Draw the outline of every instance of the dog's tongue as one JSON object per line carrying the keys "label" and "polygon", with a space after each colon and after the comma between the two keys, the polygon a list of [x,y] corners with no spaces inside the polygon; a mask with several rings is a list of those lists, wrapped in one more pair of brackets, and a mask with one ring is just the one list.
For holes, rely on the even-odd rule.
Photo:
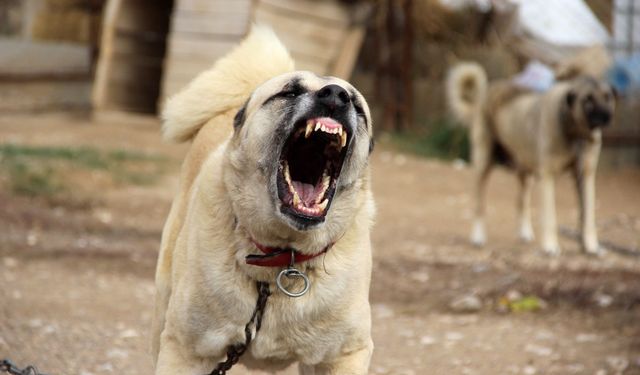
{"label": "dog's tongue", "polygon": [[317,187],[313,185],[296,181],[292,181],[292,185],[296,191],[300,199],[306,207],[312,207],[315,203],[316,199],[321,190],[321,186]]}

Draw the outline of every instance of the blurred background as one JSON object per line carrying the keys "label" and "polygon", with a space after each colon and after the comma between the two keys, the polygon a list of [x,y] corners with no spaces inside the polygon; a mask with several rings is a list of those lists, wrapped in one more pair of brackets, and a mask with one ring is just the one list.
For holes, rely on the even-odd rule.
{"label": "blurred background", "polygon": [[[154,294],[153,273],[163,224],[176,188],[180,163],[188,146],[161,143],[158,116],[165,101],[240,41],[254,21],[271,25],[295,58],[297,68],[348,79],[365,94],[373,112],[377,144],[372,161],[378,215],[374,234],[374,270],[371,293],[376,348],[371,374],[640,374],[640,0],[52,0],[0,0],[0,357],[10,357],[20,365],[34,364],[49,374],[140,374],[152,371],[147,342]],[[489,183],[488,214],[489,243],[481,250],[468,243],[472,203],[467,130],[455,123],[446,106],[443,82],[450,67],[465,59],[481,63],[491,79],[514,78],[542,90],[556,78],[587,72],[614,85],[620,94],[614,126],[606,129],[597,182],[597,226],[602,242],[610,251],[602,258],[584,256],[575,240],[578,213],[573,184],[567,176],[557,182],[557,200],[563,255],[553,259],[541,254],[536,243],[524,244],[517,241],[516,206],[517,178],[502,169],[495,171]],[[240,367],[231,373],[251,374]]]}

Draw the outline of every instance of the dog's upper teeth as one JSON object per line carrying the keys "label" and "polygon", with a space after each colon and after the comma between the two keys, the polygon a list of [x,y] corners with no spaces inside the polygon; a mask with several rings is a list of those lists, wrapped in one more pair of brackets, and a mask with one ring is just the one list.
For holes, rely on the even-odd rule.
{"label": "dog's upper teeth", "polygon": [[316,122],[314,131],[318,131],[323,125],[319,122]]}
{"label": "dog's upper teeth", "polygon": [[347,134],[346,132],[342,132],[340,133],[341,139],[341,148],[346,146],[347,141]]}
{"label": "dog's upper teeth", "polygon": [[305,138],[308,138],[310,135],[314,130],[314,124],[313,120],[309,120],[308,122],[307,120],[307,124],[305,132]]}

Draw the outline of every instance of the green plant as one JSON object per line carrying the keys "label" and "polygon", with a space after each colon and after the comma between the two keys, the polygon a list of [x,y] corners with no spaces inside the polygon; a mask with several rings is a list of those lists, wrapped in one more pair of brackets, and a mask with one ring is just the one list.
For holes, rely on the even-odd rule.
{"label": "green plant", "polygon": [[154,183],[164,172],[166,168],[166,158],[160,156],[122,150],[103,151],[98,149],[87,147],[74,148],[70,147],[31,146],[11,144],[0,144],[0,171],[4,176],[10,190],[17,194],[32,196],[54,197],[74,189],[73,183],[66,177],[71,174],[92,171],[96,171],[105,175],[116,183],[147,185]]}
{"label": "green plant", "polygon": [[402,149],[425,157],[445,159],[463,159],[468,161],[470,156],[470,149],[467,129],[455,124],[447,118],[441,118],[427,123],[426,130],[407,132],[409,133],[395,133],[391,135],[392,142],[398,147]]}

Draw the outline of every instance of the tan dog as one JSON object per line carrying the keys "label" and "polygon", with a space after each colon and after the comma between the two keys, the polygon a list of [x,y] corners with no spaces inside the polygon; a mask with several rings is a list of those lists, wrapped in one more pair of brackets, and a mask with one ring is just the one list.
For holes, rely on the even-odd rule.
{"label": "tan dog", "polygon": [[[208,373],[225,358],[230,346],[246,343],[245,328],[257,306],[257,282],[267,282],[271,294],[267,300],[261,327],[248,326],[251,342],[241,359],[243,365],[270,370],[283,368],[297,361],[302,374],[366,374],[372,352],[370,308],[368,300],[371,268],[370,230],[374,208],[369,179],[368,158],[371,147],[372,128],[368,106],[361,94],[345,81],[308,72],[294,72],[290,55],[270,30],[256,27],[242,44],[169,101],[164,112],[164,136],[172,141],[194,140],[182,168],[181,185],[164,228],[156,275],[157,292],[152,347],[156,360],[156,375],[200,375]],[[294,249],[294,267],[309,278],[309,292],[298,298],[289,297],[274,283],[279,273],[288,267],[292,256],[289,249]],[[296,293],[304,286],[300,275],[296,278],[283,278],[284,289]],[[288,251],[272,253],[275,248]]]}
{"label": "tan dog", "polygon": [[484,70],[476,63],[466,63],[456,66],[449,74],[447,88],[449,102],[455,115],[471,128],[472,161],[475,171],[475,216],[471,237],[472,243],[482,245],[486,240],[483,216],[485,209],[485,185],[492,165],[502,162],[516,169],[521,185],[519,203],[520,225],[520,237],[529,242],[534,238],[530,215],[530,197],[534,174],[539,177],[542,185],[542,248],[550,254],[559,254],[554,195],[554,178],[562,172],[570,169],[575,176],[581,207],[582,248],[588,253],[597,254],[601,252],[597,237],[595,222],[595,176],[601,145],[601,128],[611,123],[615,107],[614,92],[610,86],[586,76],[555,84],[553,88],[543,94],[531,92],[515,86],[510,82],[499,82],[489,85]]}

